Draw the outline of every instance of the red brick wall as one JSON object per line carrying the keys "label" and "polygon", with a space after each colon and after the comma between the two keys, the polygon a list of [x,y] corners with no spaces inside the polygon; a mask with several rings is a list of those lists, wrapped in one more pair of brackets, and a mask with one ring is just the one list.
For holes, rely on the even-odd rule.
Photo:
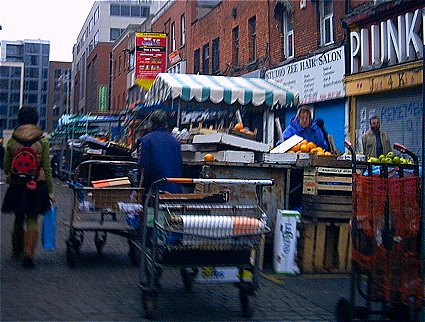
{"label": "red brick wall", "polygon": [[[176,49],[179,50],[180,56],[182,60],[188,59],[188,47],[191,43],[191,39],[190,30],[192,18],[191,17],[191,7],[197,1],[183,0],[176,0],[152,25],[152,31],[155,32],[167,33],[167,63],[166,68],[171,67],[171,63],[168,59],[168,55],[171,51],[171,25],[174,21],[175,27]],[[185,17],[186,23],[186,45],[182,46],[181,41],[181,17],[184,13]]]}
{"label": "red brick wall", "polygon": [[112,79],[111,100],[110,101],[111,105],[110,109],[113,114],[117,113],[123,109],[127,107],[127,87],[128,63],[128,37],[134,37],[134,34],[124,36],[118,44],[116,44],[112,51],[112,69],[111,73]]}
{"label": "red brick wall", "polygon": [[98,109],[98,90],[99,86],[110,86],[110,53],[112,49],[112,43],[98,43],[94,50],[90,54],[87,59],[86,91],[86,104],[83,113],[97,113]]}

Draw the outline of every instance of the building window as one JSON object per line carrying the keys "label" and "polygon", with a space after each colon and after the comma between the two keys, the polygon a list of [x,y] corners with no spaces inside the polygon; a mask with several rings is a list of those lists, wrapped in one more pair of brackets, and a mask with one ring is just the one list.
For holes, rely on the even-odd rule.
{"label": "building window", "polygon": [[99,19],[99,7],[97,7],[94,14],[94,24],[96,24],[96,23]]}
{"label": "building window", "polygon": [[141,8],[139,6],[135,5],[131,5],[131,16],[134,17],[140,17]]}
{"label": "building window", "polygon": [[321,42],[322,46],[325,46],[333,43],[334,41],[333,26],[333,5],[332,0],[325,0],[320,2],[320,18],[321,26],[320,24],[321,38]]}
{"label": "building window", "polygon": [[232,65],[237,66],[239,65],[239,27],[235,27],[232,31]]}
{"label": "building window", "polygon": [[175,23],[174,21],[171,25],[171,51],[172,51],[176,50],[176,45],[175,28]]}
{"label": "building window", "polygon": [[205,75],[209,74],[209,44],[205,44],[203,47],[202,52],[202,73]]}
{"label": "building window", "polygon": [[212,42],[212,74],[218,74],[220,71],[220,57],[219,52],[220,40],[219,38],[215,38]]}
{"label": "building window", "polygon": [[118,4],[111,4],[110,7],[110,15],[113,16],[119,16],[120,14],[120,5]]}
{"label": "building window", "polygon": [[193,69],[194,74],[199,74],[200,70],[200,49],[196,49],[194,53],[194,71]]}
{"label": "building window", "polygon": [[121,7],[121,16],[130,16],[130,6],[122,4]]}
{"label": "building window", "polygon": [[54,72],[54,76],[55,78],[59,78],[62,74],[62,70],[59,68],[55,68]]}
{"label": "building window", "polygon": [[148,17],[150,13],[150,7],[143,7],[142,5],[141,10],[142,10],[141,15],[143,17]]}
{"label": "building window", "polygon": [[256,18],[255,16],[251,18],[250,18],[248,22],[249,32],[249,61],[252,61],[256,59],[257,57],[257,50],[256,31]]}
{"label": "building window", "polygon": [[89,22],[89,32],[91,32],[94,26],[94,18],[92,17]]}
{"label": "building window", "polygon": [[185,15],[182,15],[180,20],[181,22],[181,35],[180,39],[181,41],[181,46],[184,46],[186,42],[186,32]]}
{"label": "building window", "polygon": [[99,39],[99,32],[98,30],[95,34],[93,40],[94,38],[94,47],[96,47],[97,43],[98,45]]}
{"label": "building window", "polygon": [[119,28],[110,28],[110,40],[113,41],[114,41],[119,38],[121,31],[121,29]]}
{"label": "building window", "polygon": [[289,12],[285,10],[282,17],[283,17],[282,24],[283,28],[284,44],[284,55],[285,59],[292,58],[294,57],[294,33],[293,28],[292,17]]}

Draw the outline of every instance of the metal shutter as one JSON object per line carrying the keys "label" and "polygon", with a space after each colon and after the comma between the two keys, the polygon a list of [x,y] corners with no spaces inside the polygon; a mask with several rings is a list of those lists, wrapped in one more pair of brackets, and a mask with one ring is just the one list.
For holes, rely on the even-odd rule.
{"label": "metal shutter", "polygon": [[391,144],[400,143],[404,145],[415,153],[420,157],[422,152],[421,148],[422,142],[422,125],[423,101],[421,87],[417,87],[407,89],[370,95],[359,96],[357,99],[356,122],[356,138],[358,143],[360,137],[369,127],[369,118],[374,114],[381,118],[381,129],[386,132],[389,136]]}

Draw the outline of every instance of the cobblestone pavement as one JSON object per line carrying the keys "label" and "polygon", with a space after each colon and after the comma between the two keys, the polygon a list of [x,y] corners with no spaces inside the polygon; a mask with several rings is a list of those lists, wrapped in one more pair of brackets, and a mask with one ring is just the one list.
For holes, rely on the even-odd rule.
{"label": "cobblestone pavement", "polygon": [[[14,216],[2,214],[1,221],[1,321],[143,321],[140,291],[138,287],[138,268],[131,265],[127,255],[128,247],[127,241],[122,237],[110,234],[101,256],[97,254],[92,235],[88,234],[83,244],[80,263],[73,270],[67,266],[65,255],[65,241],[68,236],[67,223],[70,217],[72,193],[63,182],[55,179],[58,211],[57,248],[53,251],[46,253],[39,244],[36,253],[36,270],[24,270],[19,261],[10,260],[10,234]],[[260,279],[260,287],[254,300],[254,315],[251,321],[332,321],[334,306],[340,295],[347,296],[349,291],[349,275],[303,275],[291,277],[274,274],[266,266]],[[231,284],[195,284],[192,292],[185,291],[179,273],[175,270],[166,270],[162,276],[157,319],[161,321],[246,321],[241,315],[238,289]],[[7,187],[0,176],[0,192],[2,197]]]}

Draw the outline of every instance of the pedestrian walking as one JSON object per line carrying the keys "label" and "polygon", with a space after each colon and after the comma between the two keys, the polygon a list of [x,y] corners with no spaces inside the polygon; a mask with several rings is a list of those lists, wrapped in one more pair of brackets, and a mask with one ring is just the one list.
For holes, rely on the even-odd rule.
{"label": "pedestrian walking", "polygon": [[4,171],[6,175],[6,181],[9,185],[2,206],[2,213],[15,213],[15,219],[12,234],[12,249],[11,258],[18,260],[23,254],[23,267],[28,268],[34,268],[34,254],[38,239],[38,225],[37,221],[38,215],[47,211],[55,200],[53,192],[52,176],[49,157],[49,142],[43,135],[43,131],[37,126],[38,120],[38,114],[36,109],[32,107],[22,107],[18,113],[18,125],[7,143],[4,160]]}
{"label": "pedestrian walking", "polygon": [[[168,118],[166,113],[160,110],[154,110],[150,117],[151,131],[140,139],[140,157],[139,162],[143,170],[143,186],[147,191],[154,181],[165,177],[182,177],[183,167],[180,142],[175,137],[171,135],[167,128],[168,126]],[[173,183],[164,183],[160,188],[171,193],[180,193],[182,190],[180,185]]]}

